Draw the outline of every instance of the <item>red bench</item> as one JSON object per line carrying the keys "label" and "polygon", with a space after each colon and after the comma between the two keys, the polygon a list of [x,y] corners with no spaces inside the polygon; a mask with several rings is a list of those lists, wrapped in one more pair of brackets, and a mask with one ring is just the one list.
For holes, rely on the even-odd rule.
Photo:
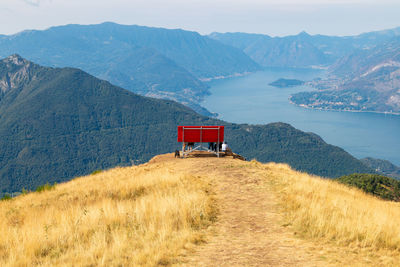
{"label": "red bench", "polygon": [[[215,152],[219,158],[219,144],[224,141],[224,126],[178,126],[178,134],[177,141],[182,143],[182,158],[189,153],[197,150],[203,150],[201,149],[207,150],[201,145],[204,143],[208,143],[212,142],[217,144],[217,151]],[[190,151],[186,153],[185,148],[187,143],[200,143],[200,145],[194,148]]]}

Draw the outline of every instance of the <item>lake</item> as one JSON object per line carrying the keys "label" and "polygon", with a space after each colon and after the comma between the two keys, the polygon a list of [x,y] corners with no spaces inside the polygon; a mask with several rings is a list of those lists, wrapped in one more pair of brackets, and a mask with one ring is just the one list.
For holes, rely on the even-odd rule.
{"label": "lake", "polygon": [[312,110],[298,107],[289,103],[290,94],[303,91],[309,91],[314,89],[304,86],[285,88],[278,88],[267,85],[280,78],[288,78],[306,81],[318,77],[324,77],[324,71],[312,70],[269,69],[244,76],[209,82],[211,94],[203,101],[203,106],[212,112],[218,113],[220,118],[230,122],[256,124],[265,124],[273,122],[286,122],[303,131],[316,133],[322,137],[326,142],[343,148],[357,158],[371,157],[389,160],[400,167],[400,116],[385,114]]}

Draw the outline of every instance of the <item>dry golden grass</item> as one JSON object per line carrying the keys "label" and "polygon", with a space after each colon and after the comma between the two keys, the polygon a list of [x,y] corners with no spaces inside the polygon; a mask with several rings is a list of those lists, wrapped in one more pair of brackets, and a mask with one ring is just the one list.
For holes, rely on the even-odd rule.
{"label": "dry golden grass", "polygon": [[274,163],[264,164],[253,162],[258,168],[264,171],[264,176],[273,183],[279,197],[286,216],[286,224],[303,237],[328,244],[332,244],[339,248],[350,251],[357,254],[364,250],[372,256],[385,258],[386,264],[395,266],[400,263],[400,203],[381,200],[357,189],[346,186],[334,181],[294,171],[287,165]]}
{"label": "dry golden grass", "polygon": [[215,208],[210,186],[204,177],[175,172],[160,164],[146,164],[139,167],[117,168],[94,175],[79,178],[67,183],[58,185],[54,190],[40,193],[32,193],[7,201],[0,202],[0,266],[30,266],[34,265],[47,266],[61,265],[74,266],[121,266],[170,264],[186,244],[201,242],[203,238],[202,232],[215,218]]}
{"label": "dry golden grass", "polygon": [[[400,203],[396,202],[384,201],[355,189],[330,180],[324,179],[293,171],[286,166],[274,166],[274,170],[279,169],[279,179],[276,180],[284,185],[282,193],[283,199],[288,212],[290,216],[290,220],[301,232],[306,233],[312,237],[322,238],[333,241],[338,244],[343,245],[347,245],[352,244],[361,247],[367,247],[396,249],[400,249],[400,228],[398,222],[400,222]],[[270,163],[266,168],[272,168]]]}

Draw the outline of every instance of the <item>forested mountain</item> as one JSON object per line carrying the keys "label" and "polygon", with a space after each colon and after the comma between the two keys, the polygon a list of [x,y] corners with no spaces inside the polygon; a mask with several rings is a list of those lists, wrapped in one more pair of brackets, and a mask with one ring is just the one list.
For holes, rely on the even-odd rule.
{"label": "forested mountain", "polygon": [[370,158],[372,157],[362,158],[361,160],[364,164],[373,169],[377,172],[390,177],[400,180],[400,167],[397,166],[393,164],[389,161],[380,159]]}
{"label": "forested mountain", "polygon": [[107,80],[114,84],[143,95],[177,100],[194,108],[198,111],[202,111],[198,103],[207,92],[208,87],[198,79],[225,76],[258,70],[259,66],[240,50],[196,33],[182,30],[172,30],[139,26],[129,26],[112,23],[105,23],[96,25],[70,25],[55,27],[42,31],[26,31],[10,36],[0,36],[0,57],[5,57],[17,53],[25,58],[46,66],[57,67],[74,67],[79,68],[99,78]]}
{"label": "forested mountain", "polygon": [[362,190],[367,193],[371,194],[386,200],[396,201],[400,201],[400,181],[392,178],[376,174],[353,174],[344,176],[338,178],[337,181],[350,186],[356,187]]}
{"label": "forested mountain", "polygon": [[75,176],[86,174],[98,169],[103,169],[118,165],[126,165],[146,161],[154,155],[172,151],[179,147],[176,141],[176,126],[181,124],[204,125],[226,125],[226,140],[234,151],[250,159],[255,158],[261,161],[285,162],[299,170],[328,177],[335,177],[356,172],[368,172],[373,171],[339,147],[326,144],[318,135],[300,131],[287,124],[279,123],[264,125],[242,125],[229,123],[199,115],[190,109],[173,101],[156,99],[140,96],[92,76],[78,69],[42,67],[24,59],[16,54],[0,61],[0,192],[18,191],[23,188],[32,189],[41,184],[65,181]]}
{"label": "forested mountain", "polygon": [[291,99],[296,104],[314,108],[344,110],[384,112],[400,114],[400,35],[393,38],[389,41],[367,50],[359,50],[339,60],[336,64],[332,66],[330,71],[331,75],[328,80],[320,81],[315,82],[315,86],[321,90],[314,92],[306,92],[293,95]]}
{"label": "forested mountain", "polygon": [[372,48],[379,44],[383,43],[400,34],[400,27],[391,30],[379,31],[366,33],[355,36],[348,36],[342,37],[336,36],[314,35],[310,35],[305,32],[293,36],[277,37],[271,37],[267,35],[259,34],[237,33],[211,33],[209,37],[240,49],[241,49],[255,61],[265,67],[289,67],[293,68],[300,67],[302,68],[320,66],[326,67],[334,63],[338,59],[351,53],[357,49],[363,50]]}

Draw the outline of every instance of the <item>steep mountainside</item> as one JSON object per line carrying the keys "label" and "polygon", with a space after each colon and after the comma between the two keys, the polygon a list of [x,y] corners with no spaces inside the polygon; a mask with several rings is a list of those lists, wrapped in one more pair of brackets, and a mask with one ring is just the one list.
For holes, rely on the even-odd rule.
{"label": "steep mountainside", "polygon": [[365,33],[355,36],[340,37],[336,36],[312,35],[303,32],[295,36],[275,37],[271,37],[267,35],[242,33],[213,33],[209,35],[212,38],[227,44],[241,49],[255,61],[261,65],[267,67],[302,67],[327,66],[333,63],[340,58],[351,53],[356,49],[370,49],[381,43],[385,42],[396,36],[400,35],[400,27],[389,30]]}
{"label": "steep mountainside", "polygon": [[82,69],[99,78],[106,79],[112,83],[140,94],[177,100],[200,111],[198,104],[199,100],[207,93],[207,86],[197,79],[231,75],[236,73],[251,72],[259,69],[258,65],[240,50],[223,44],[194,32],[137,26],[128,26],[111,23],[105,23],[96,25],[71,25],[55,27],[42,31],[25,31],[15,35],[5,36],[0,36],[0,57],[5,57],[11,54],[17,53],[28,59],[43,65],[55,67],[74,67]]}
{"label": "steep mountainside", "polygon": [[327,86],[322,90],[315,92],[306,92],[293,95],[291,99],[296,104],[314,108],[328,109],[347,110],[386,112],[400,114],[400,37],[395,37],[390,41],[368,50],[358,51],[338,61],[331,69],[332,76],[328,80],[314,82],[317,87],[322,83]]}
{"label": "steep mountainside", "polygon": [[353,53],[347,56],[342,58],[335,64],[330,68],[330,73],[334,75],[342,78],[353,79],[367,76],[384,68],[391,67],[399,67],[400,57],[400,37],[394,37],[389,41],[375,47],[371,49],[357,50]]}
{"label": "steep mountainside", "polygon": [[14,55],[0,61],[0,82],[1,86],[0,113],[0,191],[18,191],[24,188],[31,189],[42,184],[64,181],[75,176],[89,173],[96,170],[146,161],[156,154],[172,151],[180,146],[176,142],[176,126],[181,124],[202,125],[226,124],[226,139],[234,151],[248,158],[255,158],[261,161],[285,162],[299,170],[328,177],[335,177],[350,173],[373,171],[340,148],[327,144],[317,135],[300,131],[287,124],[279,123],[258,126],[232,124],[202,116],[176,102],[143,97],[96,78],[78,69],[41,67],[18,56]]}

